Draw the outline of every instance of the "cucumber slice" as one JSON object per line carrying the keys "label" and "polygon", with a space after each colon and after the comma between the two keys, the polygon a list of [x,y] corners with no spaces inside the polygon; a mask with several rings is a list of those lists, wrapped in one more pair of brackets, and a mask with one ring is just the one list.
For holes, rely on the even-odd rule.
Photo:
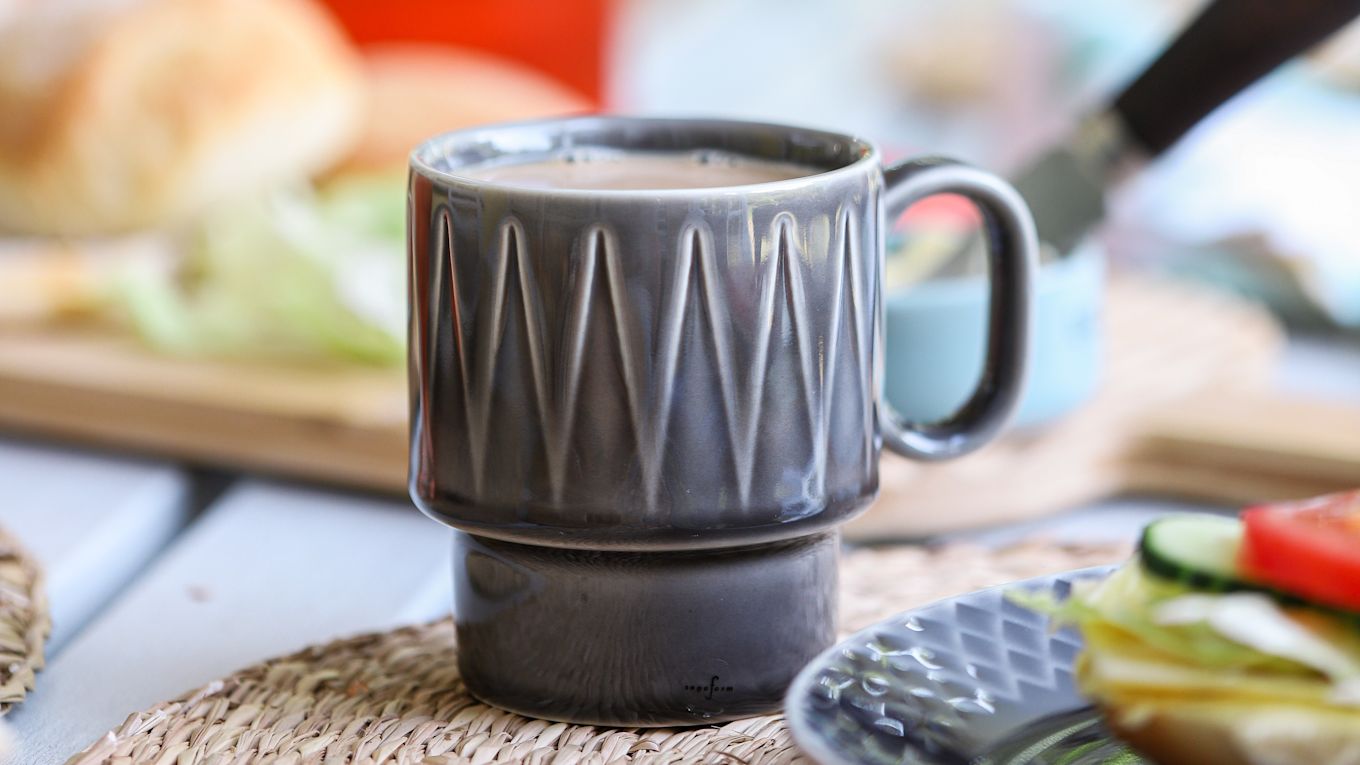
{"label": "cucumber slice", "polygon": [[1139,549],[1140,559],[1148,571],[1160,577],[1178,582],[1195,589],[1219,592],[1263,589],[1242,578],[1238,572],[1237,559],[1243,536],[1243,526],[1237,519],[1205,514],[1182,514],[1163,517],[1149,524],[1143,532]]}
{"label": "cucumber slice", "polygon": [[1360,612],[1352,612],[1313,602],[1303,597],[1251,581],[1239,573],[1237,562],[1244,531],[1241,522],[1234,518],[1205,514],[1179,514],[1166,516],[1150,523],[1143,531],[1139,547],[1139,558],[1146,571],[1157,577],[1179,583],[1189,588],[1209,592],[1250,591],[1264,593],[1286,606],[1305,608],[1327,614],[1360,630]]}

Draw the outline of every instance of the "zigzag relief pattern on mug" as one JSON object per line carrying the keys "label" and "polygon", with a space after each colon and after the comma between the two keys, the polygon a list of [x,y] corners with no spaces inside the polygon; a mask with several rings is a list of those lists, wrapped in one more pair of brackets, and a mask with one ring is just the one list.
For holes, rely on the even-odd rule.
{"label": "zigzag relief pattern on mug", "polygon": [[[508,217],[497,228],[496,258],[477,284],[478,299],[492,301],[474,320],[462,304],[452,225],[447,209],[440,220],[448,273],[453,342],[465,418],[472,497],[485,496],[493,422],[499,418],[492,398],[521,383],[495,376],[507,343],[507,324],[522,321],[530,390],[518,391],[533,405],[551,502],[562,504],[578,427],[582,381],[591,331],[605,325],[614,345],[607,350],[621,375],[620,398],[634,444],[644,512],[652,514],[665,504],[660,495],[672,424],[684,402],[675,385],[682,366],[702,363],[716,375],[726,439],[725,451],[736,481],[729,499],[741,508],[752,504],[767,385],[790,382],[766,379],[775,353],[793,352],[801,398],[800,413],[812,438],[813,472],[809,493],[825,494],[827,450],[838,375],[832,367],[846,342],[855,362],[845,365],[854,382],[843,394],[857,401],[866,471],[871,470],[874,409],[871,396],[875,303],[871,282],[873,263],[864,263],[852,216],[841,210],[822,258],[803,253],[794,216],[783,212],[772,219],[767,240],[757,237],[748,258],[731,258],[715,244],[713,231],[701,221],[685,225],[677,235],[667,288],[657,306],[639,306],[629,295],[623,247],[609,226],[591,225],[580,234],[572,272],[565,289],[545,290],[535,273],[532,243],[519,219]],[[758,291],[749,330],[740,331],[733,319],[734,269],[755,268]],[[712,359],[681,359],[687,330],[697,319]],[[792,330],[777,347],[771,343],[783,319]],[[816,297],[809,299],[809,279],[815,277]]]}

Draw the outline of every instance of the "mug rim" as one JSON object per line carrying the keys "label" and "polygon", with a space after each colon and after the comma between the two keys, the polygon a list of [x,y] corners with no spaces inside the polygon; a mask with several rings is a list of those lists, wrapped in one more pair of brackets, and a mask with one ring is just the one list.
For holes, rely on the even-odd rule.
{"label": "mug rim", "polygon": [[[494,123],[439,133],[421,142],[409,154],[409,171],[446,185],[494,191],[506,194],[530,194],[538,196],[636,199],[641,198],[672,198],[734,194],[794,192],[881,167],[880,152],[873,142],[852,134],[778,123],[736,119],[693,117],[653,117],[598,115],[580,115]],[[718,129],[723,131],[776,132],[786,137],[795,135],[813,138],[828,145],[845,144],[854,158],[845,164],[829,168],[810,167],[814,172],[788,179],[733,185],[644,189],[617,189],[534,187],[463,175],[436,166],[439,157],[447,157],[452,146],[489,141],[492,135],[509,131],[555,128],[572,129],[578,132],[609,126],[658,129],[669,127]],[[736,154],[759,160],[798,163],[793,160],[732,151]],[[547,153],[542,149],[527,149],[520,153],[528,155]]]}

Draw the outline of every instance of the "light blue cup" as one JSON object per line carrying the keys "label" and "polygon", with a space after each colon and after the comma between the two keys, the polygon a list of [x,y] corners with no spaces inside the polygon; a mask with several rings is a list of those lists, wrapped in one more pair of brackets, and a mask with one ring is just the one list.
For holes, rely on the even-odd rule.
{"label": "light blue cup", "polygon": [[[965,402],[980,377],[985,343],[988,286],[984,277],[961,277],[926,281],[885,295],[885,394],[893,406],[907,419],[930,422],[945,419]],[[1105,264],[1099,247],[1089,241],[1068,256],[1042,265],[1039,272],[1033,342],[1030,347],[1029,381],[1012,424],[1025,428],[1050,422],[1088,400],[1098,385],[1103,352],[1101,324]]]}

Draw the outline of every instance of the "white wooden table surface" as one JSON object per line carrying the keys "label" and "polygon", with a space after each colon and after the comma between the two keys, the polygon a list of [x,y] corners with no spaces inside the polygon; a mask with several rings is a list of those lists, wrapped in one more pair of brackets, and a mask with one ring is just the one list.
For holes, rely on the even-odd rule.
{"label": "white wooden table surface", "polygon": [[[178,466],[16,440],[0,440],[0,523],[23,539],[45,566],[54,624],[47,669],[40,674],[36,692],[8,716],[16,746],[12,763],[58,764],[134,712],[254,662],[340,636],[435,618],[447,612],[449,601],[448,532],[402,501],[240,478],[205,503],[196,477]],[[1150,516],[1187,506],[1158,500],[1125,499],[975,536],[1000,543],[1038,529],[1072,538],[1131,537]],[[1360,346],[1311,341],[1291,344],[1278,383],[1289,389],[1360,402]]]}

